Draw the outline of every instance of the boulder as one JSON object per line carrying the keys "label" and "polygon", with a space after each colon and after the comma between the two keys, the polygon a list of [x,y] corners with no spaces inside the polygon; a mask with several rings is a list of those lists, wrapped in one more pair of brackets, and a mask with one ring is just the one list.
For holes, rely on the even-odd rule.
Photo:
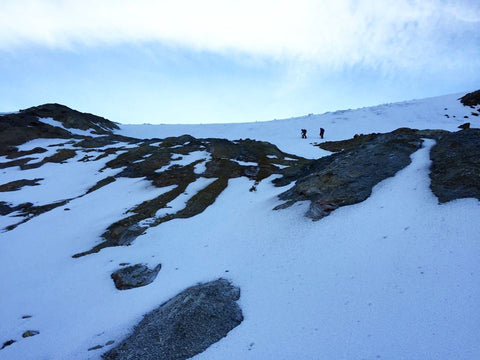
{"label": "boulder", "polygon": [[117,289],[121,290],[125,290],[148,285],[154,281],[157,275],[161,268],[161,264],[157,265],[154,269],[149,269],[146,265],[141,264],[134,265],[122,268],[114,272],[111,276],[114,282]]}
{"label": "boulder", "polygon": [[454,133],[450,133],[439,140],[436,145],[432,148],[430,156],[432,162],[430,175],[432,192],[436,195],[441,203],[462,198],[476,198],[480,201],[480,129],[467,129]]}
{"label": "boulder", "polygon": [[36,330],[29,330],[25,331],[22,335],[23,338],[31,337],[39,334],[40,332]]}
{"label": "boulder", "polygon": [[131,359],[154,360],[181,360],[190,358],[204,351],[210,346],[224,337],[243,321],[242,311],[236,302],[240,296],[240,289],[224,279],[219,279],[214,281],[193,286],[185,290],[151,312],[145,315],[142,321],[134,328],[133,333],[117,346],[101,356],[106,360],[122,360]]}

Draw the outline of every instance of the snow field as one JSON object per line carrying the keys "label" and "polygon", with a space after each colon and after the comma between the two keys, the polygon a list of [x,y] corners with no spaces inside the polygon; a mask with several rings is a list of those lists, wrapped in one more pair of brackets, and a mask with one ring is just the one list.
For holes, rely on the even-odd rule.
{"label": "snow field", "polygon": [[[434,141],[425,139],[424,147],[412,155],[412,164],[374,187],[372,195],[364,202],[336,210],[329,216],[315,223],[304,217],[309,203],[298,203],[285,210],[271,211],[280,202],[276,196],[289,187],[277,188],[270,183],[274,176],[262,181],[255,192],[248,192],[253,182],[245,178],[232,179],[213,205],[195,217],[170,221],[149,229],[130,246],[104,249],[98,253],[75,259],[70,256],[94,246],[108,226],[124,217],[126,211],[135,205],[164,193],[167,188],[153,188],[146,180],[122,178],[94,192],[33,219],[12,231],[0,234],[0,254],[3,274],[0,285],[7,296],[0,296],[0,341],[16,339],[16,343],[0,351],[0,359],[98,359],[108,347],[93,352],[86,349],[111,340],[120,341],[146,313],[191,285],[224,277],[241,287],[240,303],[245,321],[195,359],[417,359],[480,359],[479,304],[480,245],[479,202],[474,199],[463,199],[440,205],[429,189],[429,151]],[[123,125],[120,133],[130,136],[163,137],[188,133],[197,137],[253,138],[272,142],[284,151],[310,158],[322,156],[329,153],[311,145],[320,126],[326,128],[326,141],[350,138],[356,133],[386,132],[401,127],[454,129],[472,109],[462,107],[456,95],[265,123],[206,125]],[[2,183],[22,178],[46,178],[40,186],[22,188],[11,200],[18,204],[26,200],[49,203],[84,191],[108,174],[95,175],[109,158],[90,163],[77,162],[84,154],[80,152],[65,164],[47,164],[32,170],[7,169],[2,171]],[[124,262],[163,266],[157,278],[151,285],[125,291],[116,290],[109,275]],[[40,330],[39,335],[23,340],[20,335],[27,330]],[[307,128],[309,139],[301,141],[299,128]],[[199,181],[191,185],[199,189],[209,184]],[[24,315],[32,315],[31,319],[20,319]],[[186,194],[178,208],[188,199]]]}

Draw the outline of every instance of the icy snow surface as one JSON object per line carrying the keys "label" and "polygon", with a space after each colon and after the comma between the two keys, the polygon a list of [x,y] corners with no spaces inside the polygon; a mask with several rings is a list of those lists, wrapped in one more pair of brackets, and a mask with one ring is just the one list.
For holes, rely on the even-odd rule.
{"label": "icy snow surface", "polygon": [[[276,196],[288,188],[275,188],[268,178],[259,183],[256,192],[248,192],[252,182],[245,178],[232,179],[213,205],[195,217],[170,221],[149,229],[130,246],[106,248],[98,253],[75,259],[71,255],[95,246],[107,227],[125,216],[124,212],[136,204],[164,193],[167,188],[154,188],[147,180],[122,178],[68,204],[69,212],[60,207],[37,217],[9,232],[0,233],[0,290],[0,344],[12,338],[18,341],[0,351],[0,359],[98,359],[110,346],[93,352],[86,349],[113,339],[118,343],[146,313],[186,288],[197,283],[225,277],[241,288],[240,305],[246,318],[238,327],[194,359],[480,359],[479,305],[480,301],[480,206],[476,199],[463,199],[440,205],[429,189],[429,151],[434,141],[425,139],[424,147],[412,155],[412,163],[393,177],[378,184],[365,202],[337,209],[329,216],[315,223],[303,216],[309,204],[302,202],[282,211],[271,211],[280,202]],[[311,145],[320,126],[326,129],[327,140],[347,139],[356,133],[385,132],[399,127],[455,129],[470,109],[457,105],[456,96],[451,96],[265,123],[218,125],[123,125],[121,133],[132,137],[161,137],[188,134],[198,137],[253,138],[272,142],[287,152],[312,158],[327,154]],[[21,172],[11,168],[0,171],[2,183],[19,178],[45,178],[41,185],[6,194],[16,203],[29,199],[42,203],[76,195],[98,182],[95,174],[110,158],[91,163],[77,162],[79,155],[63,164],[47,164],[39,168]],[[153,284],[123,292],[116,289],[109,275],[124,262],[154,266],[161,262],[162,268]],[[306,128],[313,134],[306,141],[300,139],[299,128]],[[20,335],[27,330],[39,330],[39,335],[24,339]],[[202,180],[191,185],[200,189],[208,184]]]}

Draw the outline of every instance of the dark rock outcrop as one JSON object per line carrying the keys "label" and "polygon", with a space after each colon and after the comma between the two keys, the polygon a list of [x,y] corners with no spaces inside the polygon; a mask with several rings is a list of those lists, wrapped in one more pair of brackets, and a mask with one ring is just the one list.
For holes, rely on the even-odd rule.
{"label": "dark rock outcrop", "polygon": [[60,122],[66,128],[73,128],[83,130],[93,130],[99,134],[108,134],[112,132],[112,130],[119,129],[118,125],[113,122],[102,117],[87,113],[83,113],[60,104],[51,103],[29,108],[24,110],[21,110],[20,113],[27,115],[35,116],[41,118],[52,118],[55,120]]}
{"label": "dark rock outcrop", "polygon": [[146,266],[141,264],[134,265],[122,268],[114,272],[111,276],[115,284],[116,288],[120,290],[125,290],[145,286],[153,282],[161,268],[161,264],[157,265],[154,269],[150,269]]}
{"label": "dark rock outcrop", "polygon": [[478,91],[473,91],[475,92],[468,93],[459,99],[462,103],[463,105],[472,107],[478,105],[480,105],[480,90],[476,90]]}
{"label": "dark rock outcrop", "polygon": [[[87,192],[94,191],[121,177],[137,178],[144,177],[157,187],[165,187],[175,185],[173,189],[155,198],[145,201],[126,212],[128,216],[110,225],[102,235],[103,241],[90,249],[73,255],[76,258],[97,252],[106,247],[129,245],[148,228],[178,218],[188,218],[198,215],[215,202],[216,199],[228,185],[228,179],[245,176],[258,183],[272,174],[281,174],[286,170],[280,168],[286,165],[303,164],[308,160],[282,152],[274,145],[263,141],[245,140],[231,141],[224,139],[198,139],[188,135],[163,139],[151,139],[143,141],[134,148],[130,148],[105,164],[104,169],[124,169],[115,176],[101,180]],[[170,202],[185,192],[188,186],[201,177],[215,179],[212,183],[192,196],[183,209],[156,217],[158,209],[167,208]],[[169,164],[182,156],[197,151],[205,151],[205,157],[186,165]],[[201,174],[195,173],[195,166],[205,162],[205,171]],[[258,166],[244,165],[240,162],[254,162]],[[164,166],[164,171],[157,171]]]}
{"label": "dark rock outcrop", "polygon": [[463,124],[462,124],[457,127],[461,129],[464,130],[469,129],[470,127],[470,123],[468,122]]}
{"label": "dark rock outcrop", "polygon": [[11,345],[16,342],[15,340],[11,339],[12,340],[5,341],[0,349],[0,350],[5,348],[6,347]]}
{"label": "dark rock outcrop", "polygon": [[[306,215],[315,220],[323,218],[339,207],[362,202],[370,196],[373,187],[382,180],[392,176],[411,162],[410,155],[421,147],[422,140],[413,129],[399,129],[391,133],[383,134],[375,134],[350,149],[313,161],[305,167],[298,169],[299,175],[289,173],[290,179],[299,176],[295,186],[280,195],[279,199],[287,201],[274,209],[286,208],[298,201],[310,200],[310,207]],[[277,182],[282,183],[281,179]]]}
{"label": "dark rock outcrop", "polygon": [[184,360],[202,352],[225,336],[243,321],[242,311],[236,302],[240,296],[240,289],[234,286],[225,279],[218,280],[190,287],[151,312],[145,315],[143,319],[135,328],[132,334],[115,348],[104,354],[102,359],[113,360],[139,359],[146,360]]}
{"label": "dark rock outcrop", "polygon": [[432,149],[430,155],[432,162],[430,175],[432,192],[436,195],[441,203],[447,202],[456,199],[473,197],[480,200],[480,129],[468,129],[452,133],[442,137]]}
{"label": "dark rock outcrop", "polygon": [[39,334],[40,332],[36,330],[29,330],[25,331],[22,335],[23,338],[31,337]]}
{"label": "dark rock outcrop", "polygon": [[27,186],[37,186],[39,181],[43,180],[43,178],[36,178],[32,180],[24,179],[12,181],[8,183],[1,185],[0,186],[0,192],[8,192],[20,190],[22,187]]}
{"label": "dark rock outcrop", "polygon": [[119,129],[116,124],[104,118],[86,113],[82,113],[59,104],[47,104],[22,110],[17,113],[7,114],[0,117],[0,155],[5,155],[13,157],[17,157],[17,151],[16,146],[37,138],[60,138],[67,139],[72,137],[70,131],[44,123],[38,118],[52,118],[58,121],[66,128],[71,128],[83,130],[92,130],[98,134],[111,134],[114,129]]}

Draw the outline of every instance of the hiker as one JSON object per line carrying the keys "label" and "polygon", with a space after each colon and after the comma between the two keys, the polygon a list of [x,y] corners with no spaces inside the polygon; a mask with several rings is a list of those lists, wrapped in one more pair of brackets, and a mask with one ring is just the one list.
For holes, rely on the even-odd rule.
{"label": "hiker", "polygon": [[322,140],[324,137],[324,132],[325,132],[324,128],[320,128],[320,136]]}
{"label": "hiker", "polygon": [[305,129],[301,129],[301,137],[302,139],[306,139],[307,137],[307,130]]}

